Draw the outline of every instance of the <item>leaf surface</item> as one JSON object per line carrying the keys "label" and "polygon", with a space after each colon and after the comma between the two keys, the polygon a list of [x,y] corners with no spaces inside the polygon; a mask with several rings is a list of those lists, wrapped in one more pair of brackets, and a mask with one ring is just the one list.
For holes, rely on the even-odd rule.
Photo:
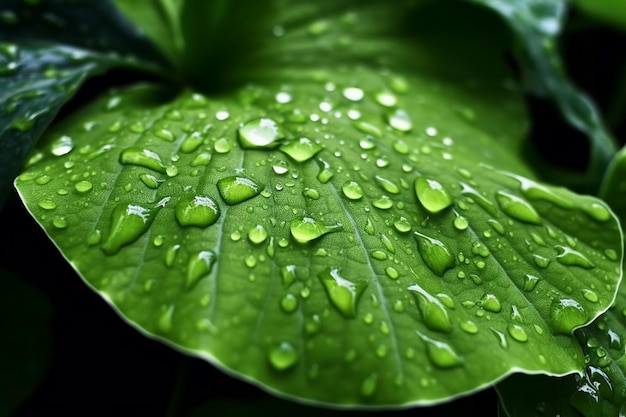
{"label": "leaf surface", "polygon": [[[500,46],[491,46],[462,18],[452,33],[434,24],[448,9],[373,2],[346,11],[333,2],[291,4],[264,34],[257,53],[248,60],[259,64],[232,67],[230,91],[203,95],[189,90],[171,98],[167,90],[150,84],[110,93],[50,130],[37,160],[15,182],[27,207],[82,277],[131,323],[147,333],[281,395],[333,405],[398,406],[433,404],[485,387],[513,371],[565,375],[583,367],[582,351],[570,333],[594,319],[611,305],[620,276],[622,245],[619,226],[609,209],[597,199],[537,183],[515,153],[527,126],[520,96],[499,55]],[[498,22],[466,4],[462,9],[499,32]],[[67,152],[53,152],[60,137],[72,137],[73,147]],[[469,50],[485,53],[480,62],[466,60]]]}

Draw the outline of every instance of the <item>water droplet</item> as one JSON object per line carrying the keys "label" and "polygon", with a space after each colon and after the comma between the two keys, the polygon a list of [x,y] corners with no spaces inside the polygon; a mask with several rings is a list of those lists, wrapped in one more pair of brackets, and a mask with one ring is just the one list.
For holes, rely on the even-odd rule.
{"label": "water droplet", "polygon": [[393,182],[392,181],[378,175],[377,176],[376,174],[375,179],[379,186],[384,190],[392,194],[399,194],[400,192],[400,188]]}
{"label": "water droplet", "polygon": [[503,349],[507,349],[508,347],[508,343],[506,337],[506,335],[498,330],[492,327],[490,329],[496,337],[498,340],[500,345]]}
{"label": "water droplet", "polygon": [[283,145],[278,149],[288,155],[293,159],[298,162],[304,162],[310,159],[322,150],[322,146],[311,140],[307,138],[303,137],[295,141],[291,141]]}
{"label": "water droplet", "polygon": [[230,205],[237,204],[250,199],[258,195],[264,187],[264,185],[256,182],[248,178],[237,176],[230,176],[218,180],[217,185],[220,194],[225,202]]}
{"label": "water droplet", "polygon": [[425,343],[427,355],[431,362],[437,367],[445,369],[456,367],[462,365],[462,360],[449,344],[444,342],[435,340],[419,333],[418,334]]}
{"label": "water droplet", "polygon": [[68,225],[66,219],[63,217],[56,217],[52,220],[52,224],[55,228],[59,229],[63,229],[67,228]]}
{"label": "water droplet", "polygon": [[478,255],[485,258],[489,256],[490,252],[488,248],[481,242],[477,241],[472,244],[472,253],[476,255]]}
{"label": "water droplet", "polygon": [[261,149],[274,148],[280,144],[280,140],[284,138],[284,135],[281,128],[274,120],[267,118],[260,118],[249,121],[239,128],[238,133],[238,137],[241,147],[245,149]]}
{"label": "water droplet", "polygon": [[418,303],[418,306],[424,322],[429,329],[440,332],[449,333],[452,331],[452,325],[446,308],[439,299],[429,293],[417,284],[414,284],[407,289],[413,292]]}
{"label": "water droplet", "polygon": [[175,305],[171,305],[165,308],[158,320],[157,325],[158,328],[161,332],[166,333],[170,332],[172,328],[172,321]]}
{"label": "water droplet", "polygon": [[591,269],[595,267],[593,263],[581,253],[571,248],[559,245],[556,245],[555,248],[558,252],[556,258],[558,262],[566,266],[578,266],[587,269]]}
{"label": "water droplet", "polygon": [[179,250],[180,250],[181,245],[177,244],[172,246],[166,251],[165,260],[165,265],[169,267],[173,265]]}
{"label": "water droplet", "polygon": [[176,219],[181,226],[185,226],[208,227],[216,222],[220,215],[220,211],[219,207],[214,200],[207,196],[201,195],[189,195],[181,198],[175,208],[175,213]]}
{"label": "water droplet", "polygon": [[354,127],[361,132],[367,134],[380,138],[382,135],[382,130],[377,126],[371,123],[361,120],[357,120],[353,122]]}
{"label": "water droplet", "polygon": [[606,249],[604,252],[607,258],[612,261],[616,261],[619,259],[618,255],[616,251],[612,249]]}
{"label": "water droplet", "polygon": [[406,233],[410,231],[412,227],[408,220],[404,217],[400,217],[400,218],[394,221],[394,226],[398,232],[402,233]]}
{"label": "water droplet", "polygon": [[316,239],[341,227],[341,225],[337,225],[329,227],[319,223],[312,218],[308,217],[305,217],[293,219],[290,225],[290,230],[293,237],[298,243],[307,243]]}
{"label": "water droplet", "polygon": [[269,361],[273,368],[279,371],[284,371],[289,369],[296,365],[299,359],[298,353],[291,343],[283,342],[276,346],[269,351]]}
{"label": "water droplet", "polygon": [[76,183],[75,186],[76,191],[77,191],[81,193],[86,193],[92,190],[93,189],[93,185],[91,182],[82,180]]}
{"label": "water droplet", "polygon": [[608,208],[603,204],[599,202],[595,202],[584,208],[585,212],[593,219],[599,222],[605,222],[611,219],[611,214]]}
{"label": "water droplet", "polygon": [[552,324],[555,332],[570,335],[574,329],[586,323],[587,321],[587,316],[583,307],[576,301],[572,299],[556,299],[552,302],[550,311]]}
{"label": "water droplet", "polygon": [[334,176],[334,172],[333,172],[329,163],[321,159],[318,160],[320,169],[318,173],[316,178],[323,184],[325,184]]}
{"label": "water droplet", "polygon": [[438,213],[448,207],[452,204],[452,198],[443,186],[438,181],[419,176],[415,181],[414,186],[417,197],[420,202],[426,210],[433,214]]}
{"label": "water droplet", "polygon": [[318,200],[320,198],[320,194],[319,193],[316,189],[307,187],[305,187],[302,193],[303,195],[304,196],[310,198],[314,200]]}
{"label": "water droplet", "polygon": [[510,324],[507,326],[507,330],[510,336],[515,340],[519,342],[527,342],[528,340],[528,336],[526,332],[523,327],[517,324]]}
{"label": "water droplet", "polygon": [[532,224],[541,224],[542,222],[540,217],[532,205],[522,198],[504,191],[498,191],[496,194],[496,199],[502,211],[511,217],[520,221]]}
{"label": "water droplet", "polygon": [[381,234],[381,241],[387,250],[392,253],[395,253],[395,248],[393,244],[389,238],[384,234]]}
{"label": "water droplet", "polygon": [[248,233],[248,239],[254,244],[260,244],[266,240],[268,236],[268,233],[266,229],[261,225],[259,224],[249,230]]}
{"label": "water droplet", "polygon": [[486,310],[491,312],[498,313],[503,309],[500,302],[496,295],[492,294],[486,293],[482,298],[480,302],[481,307]]}
{"label": "water droplet", "polygon": [[346,181],[342,186],[342,191],[344,195],[348,198],[352,200],[357,200],[362,198],[364,194],[363,190],[359,183],[355,181]]}
{"label": "water droplet", "polygon": [[444,243],[436,239],[429,237],[418,232],[414,232],[417,242],[418,249],[422,258],[426,264],[436,275],[441,276],[448,269],[453,267],[455,263],[454,258]]}
{"label": "water droplet", "polygon": [[371,397],[375,392],[377,388],[378,380],[378,375],[375,371],[367,377],[361,384],[361,394],[366,397]]}
{"label": "water droplet", "polygon": [[287,289],[291,286],[296,279],[296,265],[289,265],[281,267],[280,272],[282,280],[283,288]]}
{"label": "water droplet", "polygon": [[543,269],[547,268],[551,262],[550,259],[545,257],[538,254],[533,254],[532,256],[534,261],[537,266]]}
{"label": "water droplet", "polygon": [[192,289],[199,280],[210,273],[216,260],[216,256],[214,252],[204,250],[206,251],[201,251],[191,256],[188,262],[187,269],[186,289]]}
{"label": "water droplet", "polygon": [[595,303],[599,301],[599,297],[598,297],[597,293],[592,290],[588,289],[583,289],[582,292],[585,299],[591,302]]}
{"label": "water droplet", "polygon": [[364,95],[364,93],[362,89],[355,87],[348,87],[343,90],[343,96],[347,99],[351,101],[357,102],[363,99]]}
{"label": "water droplet", "polygon": [[154,134],[159,138],[165,140],[169,142],[173,142],[175,138],[174,134],[169,130],[164,128],[155,131]]}
{"label": "water droplet", "polygon": [[297,297],[292,294],[287,294],[281,298],[280,303],[281,308],[287,313],[292,313],[297,309],[298,305],[298,301]]}
{"label": "water droplet", "polygon": [[373,201],[372,200],[372,205],[377,208],[380,209],[385,210],[389,209],[394,206],[393,205],[393,201],[390,197],[386,195],[383,195],[378,198]]}
{"label": "water droplet", "polygon": [[38,202],[38,206],[45,210],[52,210],[56,208],[58,206],[57,205],[54,201],[50,200],[42,200]]}
{"label": "water droplet", "polygon": [[385,268],[385,272],[389,278],[393,279],[397,279],[399,277],[399,273],[394,267],[390,266],[389,266]]}
{"label": "water droplet", "polygon": [[539,281],[539,277],[533,275],[527,274],[524,277],[524,283],[523,287],[524,291],[529,292],[533,290],[536,286]]}
{"label": "water droplet", "polygon": [[454,226],[457,230],[466,230],[469,225],[469,224],[468,220],[464,217],[459,215],[460,216],[456,216],[453,222]]}
{"label": "water droplet", "polygon": [[410,131],[413,127],[412,122],[408,114],[405,110],[399,109],[395,109],[387,114],[387,121],[390,126],[395,129],[401,132],[406,132]]}
{"label": "water droplet", "polygon": [[64,135],[58,138],[52,142],[51,146],[51,150],[52,154],[56,156],[60,156],[65,155],[72,151],[74,147],[73,141],[71,137]]}
{"label": "water droplet", "polygon": [[120,204],[113,209],[111,216],[111,222],[108,235],[101,247],[104,252],[108,255],[114,255],[124,246],[129,244],[135,241],[148,230],[153,220],[157,210],[153,210],[134,204]]}
{"label": "water droplet", "polygon": [[357,306],[359,299],[367,286],[367,281],[362,281],[352,282],[342,277],[337,268],[329,268],[317,275],[322,283],[331,302],[339,311],[343,315],[348,318],[352,318],[356,317]]}
{"label": "water droplet", "polygon": [[131,147],[122,151],[119,158],[119,162],[124,165],[132,165],[144,167],[155,171],[164,174],[166,173],[167,168],[162,161],[161,157],[156,153],[150,150],[136,147]]}
{"label": "water droplet", "polygon": [[232,145],[230,141],[229,141],[225,138],[219,138],[214,142],[213,147],[216,152],[220,154],[224,154],[230,152],[231,148],[232,150]]}
{"label": "water droplet", "polygon": [[379,91],[381,92],[376,93],[375,98],[376,102],[381,105],[385,107],[394,107],[397,103],[397,98],[392,92],[386,91]]}
{"label": "water droplet", "polygon": [[203,143],[204,139],[199,132],[194,132],[189,136],[185,138],[180,147],[180,151],[187,154],[195,152]]}
{"label": "water droplet", "polygon": [[475,322],[469,320],[459,324],[459,327],[464,331],[469,334],[476,334],[478,331],[478,327]]}

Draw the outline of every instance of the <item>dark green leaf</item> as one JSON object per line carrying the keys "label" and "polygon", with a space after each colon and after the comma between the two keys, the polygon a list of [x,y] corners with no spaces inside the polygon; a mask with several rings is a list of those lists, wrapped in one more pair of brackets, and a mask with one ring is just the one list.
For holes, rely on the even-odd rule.
{"label": "dark green leaf", "polygon": [[572,3],[581,10],[590,15],[595,17],[603,22],[611,24],[626,30],[626,3],[621,0],[572,0]]}

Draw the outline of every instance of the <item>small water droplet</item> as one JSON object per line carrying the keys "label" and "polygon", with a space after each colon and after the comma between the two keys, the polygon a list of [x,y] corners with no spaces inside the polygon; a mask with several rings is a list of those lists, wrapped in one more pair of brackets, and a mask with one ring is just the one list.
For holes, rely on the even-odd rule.
{"label": "small water droplet", "polygon": [[314,157],[318,153],[322,150],[322,146],[315,142],[307,138],[303,137],[295,141],[290,141],[285,144],[280,146],[279,150],[283,152],[289,156],[293,159],[298,162],[304,162]]}
{"label": "small water droplet", "polygon": [[274,120],[267,118],[261,118],[257,119],[254,119],[244,124],[238,131],[238,137],[241,147],[245,149],[263,149],[274,148],[280,145],[280,141],[284,138],[284,134],[281,128]]}
{"label": "small water droplet", "polygon": [[225,154],[229,152],[232,148],[232,143],[225,138],[219,138],[214,142],[213,147],[216,152],[220,154]]}
{"label": "small water droplet", "polygon": [[455,263],[454,258],[444,243],[436,239],[429,237],[418,232],[414,232],[416,238],[418,249],[423,260],[426,264],[436,275],[441,276],[448,269],[453,267]]}
{"label": "small water droplet", "polygon": [[477,241],[472,244],[472,249],[471,249],[473,254],[478,255],[484,258],[489,256],[490,252],[488,248],[481,242]]}
{"label": "small water droplet", "polygon": [[468,220],[464,217],[459,215],[460,216],[456,216],[453,222],[454,227],[458,230],[466,230],[469,225],[469,224]]}
{"label": "small water droplet", "polygon": [[599,301],[599,298],[596,292],[590,289],[583,289],[582,292],[585,299],[591,302],[595,303]]}
{"label": "small water droplet", "polygon": [[357,102],[363,99],[364,95],[364,93],[362,89],[355,87],[348,87],[344,89],[342,93],[345,98],[351,101]]}
{"label": "small water droplet", "polygon": [[532,256],[534,261],[537,266],[543,269],[547,268],[551,262],[550,259],[545,257],[538,254],[533,254]]}
{"label": "small water droplet", "polygon": [[362,294],[367,286],[367,281],[362,281],[352,282],[342,277],[337,268],[329,268],[318,274],[319,279],[322,283],[331,302],[339,311],[343,315],[348,318],[352,318],[356,317],[357,305]]}
{"label": "small water droplet", "polygon": [[394,267],[390,266],[389,266],[385,268],[385,272],[389,278],[396,280],[399,276],[399,273]]}
{"label": "small water droplet", "polygon": [[324,225],[309,217],[304,217],[293,219],[290,225],[290,230],[293,237],[298,243],[307,243],[316,239],[341,227],[341,225],[337,225],[330,227]]}
{"label": "small water droplet", "polygon": [[498,191],[496,194],[496,199],[503,212],[510,216],[510,217],[520,221],[532,224],[541,224],[542,222],[540,217],[532,205],[522,198],[504,191]]}
{"label": "small water droplet", "polygon": [[444,342],[432,339],[422,334],[418,333],[419,337],[425,342],[427,355],[431,362],[437,367],[445,369],[456,367],[462,365],[463,361],[450,345]]}
{"label": "small water droplet", "polygon": [[382,137],[382,130],[377,126],[371,123],[361,120],[353,120],[353,126],[358,130],[363,133],[371,135],[378,138]]}
{"label": "small water droplet", "polygon": [[72,151],[74,147],[73,141],[71,137],[64,135],[58,138],[52,142],[51,146],[51,150],[52,154],[56,156],[60,156],[65,155]]}
{"label": "small water droplet", "polygon": [[282,280],[283,288],[287,289],[291,286],[296,279],[296,265],[289,265],[281,267],[280,272]]}
{"label": "small water droplet", "polygon": [[220,209],[216,202],[210,197],[202,195],[189,195],[181,198],[175,208],[175,215],[176,219],[181,226],[185,226],[208,227],[216,222],[220,215]]}
{"label": "small water droplet", "polygon": [[170,332],[172,328],[172,320],[175,307],[174,305],[170,305],[164,309],[158,320],[157,325],[158,328],[161,332],[166,333]]}
{"label": "small water droplet", "polygon": [[254,244],[260,244],[264,242],[267,238],[268,237],[268,233],[264,226],[263,226],[259,224],[249,230],[248,233],[248,239]]}
{"label": "small water droplet", "polygon": [[115,255],[122,247],[135,241],[148,230],[156,213],[156,209],[150,209],[134,204],[120,204],[113,209],[111,216],[111,222],[108,235],[101,247],[104,252],[108,255]]}
{"label": "small water droplet", "polygon": [[413,127],[410,117],[406,111],[402,109],[395,109],[387,114],[387,121],[390,126],[395,129],[401,132],[406,132],[410,131]]}
{"label": "small water droplet", "polygon": [[410,223],[406,218],[401,216],[400,218],[394,221],[394,226],[397,231],[401,233],[408,233],[411,229],[412,227]]}
{"label": "small water droplet", "polygon": [[319,192],[315,189],[313,188],[305,187],[302,193],[303,195],[304,196],[314,200],[318,200],[320,197],[320,196]]}
{"label": "small water droplet", "polygon": [[375,179],[379,186],[384,190],[392,194],[399,194],[400,192],[400,188],[392,181],[381,176],[377,175],[376,174]]}
{"label": "small water droplet", "polygon": [[515,340],[519,342],[527,342],[528,340],[528,336],[526,332],[523,327],[517,324],[510,324],[507,326],[507,330],[510,336]]}
{"label": "small water droplet", "polygon": [[486,310],[491,312],[498,313],[503,309],[500,302],[496,295],[488,293],[486,293],[482,298],[480,302],[481,307]]}
{"label": "small water droplet", "polygon": [[55,217],[54,219],[53,217],[52,224],[53,226],[58,229],[63,229],[67,228],[68,225],[66,219],[63,217]]}
{"label": "small water droplet", "polygon": [[581,253],[569,247],[562,246],[560,245],[556,245],[555,248],[558,252],[556,258],[558,262],[566,266],[577,266],[581,267],[585,269],[591,269],[596,266],[586,257]]}
{"label": "small water droplet", "polygon": [[295,366],[299,359],[298,353],[292,344],[287,342],[283,342],[273,348],[269,352],[269,361],[271,365],[275,370],[280,371],[285,371]]}
{"label": "small water droplet", "polygon": [[397,98],[392,92],[386,91],[381,91],[375,94],[375,99],[377,103],[385,107],[394,107],[397,103]]}
{"label": "small water droplet", "polygon": [[391,208],[392,206],[393,208],[393,201],[390,197],[386,195],[383,195],[378,198],[373,201],[372,200],[372,205],[377,208],[382,210],[386,210]]}
{"label": "small water droplet", "polygon": [[355,181],[346,181],[342,186],[342,191],[344,195],[348,198],[352,200],[357,200],[362,198],[364,194],[363,188]]}
{"label": "small water droplet", "polygon": [[195,253],[195,254],[190,257],[187,265],[186,288],[188,290],[194,287],[199,280],[210,273],[216,260],[216,256],[214,252],[206,250]]}
{"label": "small water droplet", "polygon": [[195,132],[190,135],[184,139],[180,147],[180,152],[187,154],[195,152],[202,144],[204,140],[200,132]]}
{"label": "small water droplet", "polygon": [[265,186],[246,177],[234,176],[229,176],[218,180],[217,185],[220,194],[225,202],[230,205],[237,204],[257,196]]}
{"label": "small water droplet", "polygon": [[294,312],[297,308],[299,303],[297,297],[292,294],[286,294],[286,295],[282,297],[280,301],[280,305],[283,311],[290,314]]}
{"label": "small water droplet", "polygon": [[536,286],[539,281],[540,278],[536,276],[528,274],[527,273],[524,277],[524,285],[523,287],[524,291],[529,292],[533,290]]}
{"label": "small water droplet", "polygon": [[415,181],[414,185],[416,196],[424,208],[429,212],[433,214],[439,213],[439,212],[452,205],[452,198],[443,186],[442,184],[437,181],[423,177],[418,177]]}
{"label": "small water droplet", "polygon": [[320,169],[318,173],[316,178],[323,184],[325,184],[334,176],[334,172],[333,172],[329,163],[321,159],[318,160]]}
{"label": "small water droplet", "polygon": [[58,206],[57,205],[54,201],[45,199],[47,200],[42,200],[38,202],[38,206],[45,210],[52,210],[56,208]]}
{"label": "small water droplet", "polygon": [[556,299],[552,302],[550,311],[551,317],[551,322],[556,332],[568,335],[570,335],[574,329],[586,323],[587,321],[587,316],[583,307],[576,301],[572,299]]}
{"label": "small water droplet", "polygon": [[474,321],[468,320],[469,321],[461,322],[458,326],[464,331],[469,334],[476,334],[478,331],[478,327]]}
{"label": "small water droplet", "polygon": [[371,397],[375,392],[377,388],[378,382],[378,375],[375,371],[367,377],[361,384],[361,394],[366,397]]}
{"label": "small water droplet", "polygon": [[450,333],[452,330],[452,325],[446,308],[439,299],[429,293],[417,284],[415,284],[407,288],[413,292],[418,303],[418,306],[424,322],[429,329],[445,333]]}

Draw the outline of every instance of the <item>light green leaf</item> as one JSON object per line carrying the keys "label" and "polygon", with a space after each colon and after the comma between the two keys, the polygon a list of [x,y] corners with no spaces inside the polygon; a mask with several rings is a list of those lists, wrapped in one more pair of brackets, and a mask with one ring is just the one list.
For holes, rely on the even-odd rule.
{"label": "light green leaf", "polygon": [[[558,40],[568,4],[565,0],[469,0],[475,3],[482,4],[500,14],[511,28],[517,39],[518,47],[518,56],[527,90],[535,96],[553,101],[568,124],[585,135],[590,141],[590,159],[586,172],[582,176],[576,173],[563,174],[561,170],[554,170],[550,165],[541,164],[538,171],[547,179],[578,189],[587,190],[595,193],[606,167],[616,153],[616,146],[611,134],[605,127],[601,115],[592,99],[569,80],[558,50]],[[539,159],[541,155],[536,155],[535,159]]]}
{"label": "light green leaf", "polygon": [[[600,200],[534,182],[515,153],[526,126],[519,94],[495,51],[487,48],[465,14],[452,33],[432,23],[451,10],[439,6],[413,9],[376,1],[349,12],[322,2],[321,9],[302,3],[285,8],[286,17],[272,22],[283,29],[266,31],[253,67],[234,67],[228,76],[239,86],[225,94],[204,95],[187,90],[172,98],[163,88],[146,85],[110,93],[50,130],[37,160],[15,182],[29,210],[84,279],[131,323],[142,331],[276,393],[306,401],[340,405],[399,406],[432,404],[480,389],[515,371],[566,375],[583,367],[583,355],[571,332],[593,320],[611,305],[621,274],[622,240],[616,219]],[[59,156],[52,151],[64,135],[73,139],[74,149]],[[467,61],[468,50],[485,52],[483,61]],[[479,19],[487,16],[465,4],[457,6]],[[483,27],[499,30],[496,21],[485,19]]]}

